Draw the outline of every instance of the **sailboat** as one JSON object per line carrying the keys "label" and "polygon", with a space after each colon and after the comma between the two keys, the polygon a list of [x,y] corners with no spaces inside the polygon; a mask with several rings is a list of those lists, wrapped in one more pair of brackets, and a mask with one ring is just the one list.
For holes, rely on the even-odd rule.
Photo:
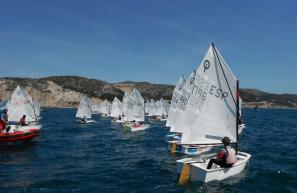
{"label": "sailboat", "polygon": [[109,101],[105,99],[99,106],[99,114],[100,112],[102,116],[106,117],[110,117],[110,115],[111,105]]}
{"label": "sailboat", "polygon": [[236,148],[236,156],[237,160],[231,168],[221,168],[214,164],[211,169],[207,169],[207,165],[210,159],[210,158],[203,159],[199,158],[188,158],[177,160],[177,172],[180,173],[180,184],[182,184],[189,178],[195,181],[200,181],[207,182],[215,180],[222,180],[242,172],[247,164],[251,156],[250,154],[238,151],[239,107],[239,82],[229,68],[227,64],[215,46],[211,44],[202,62],[198,68],[190,98],[187,101],[184,115],[180,118],[184,121],[184,128],[180,143],[187,144],[219,145],[222,144],[221,139],[226,136],[230,138],[232,144],[235,144]]}
{"label": "sailboat", "polygon": [[120,100],[116,97],[115,97],[112,103],[110,112],[110,116],[114,118],[116,120],[117,120],[121,121],[122,119],[122,104]]}
{"label": "sailboat", "polygon": [[[141,95],[137,89],[133,89],[131,93],[127,94],[125,99],[123,99],[124,106],[123,111],[125,118],[126,123],[123,124],[124,127],[129,127],[132,132],[137,131],[144,130],[148,128],[151,125],[143,123],[145,119],[144,106],[144,101]],[[125,100],[125,104],[124,102]]]}
{"label": "sailboat", "polygon": [[[174,89],[173,92],[169,109],[168,113],[168,117],[166,123],[166,127],[171,127],[172,122],[174,122],[174,115],[177,110],[177,106],[178,102],[179,99],[181,94],[181,90],[182,90],[184,85],[186,82],[185,78],[182,75],[176,84]],[[170,141],[174,139],[176,135],[179,138],[180,135],[175,132],[171,132],[170,134],[166,135],[166,141]]]}
{"label": "sailboat", "polygon": [[81,124],[90,123],[96,122],[93,120],[91,120],[92,116],[92,109],[91,111],[92,104],[90,100],[87,96],[83,96],[83,97],[80,101],[80,103],[76,114],[76,118],[78,119],[75,121]]}
{"label": "sailboat", "polygon": [[191,144],[184,144],[180,142],[181,137],[184,132],[184,120],[181,118],[186,115],[185,113],[186,105],[191,95],[194,86],[193,82],[194,83],[196,75],[196,70],[194,70],[188,78],[182,87],[180,91],[179,98],[176,102],[176,109],[173,114],[171,114],[172,118],[169,118],[173,121],[171,122],[170,123],[170,132],[174,132],[176,136],[173,136],[173,139],[166,137],[166,139],[170,139],[168,142],[168,151],[170,151],[173,153],[182,153],[190,155],[195,155],[211,150],[212,146],[203,145]]}
{"label": "sailboat", "polygon": [[[177,110],[177,106],[179,98],[180,98],[181,92],[186,81],[183,76],[181,76],[176,85],[174,89],[170,106],[168,114],[168,117],[166,123],[166,127],[171,127],[171,125],[174,121],[174,115]],[[171,132],[165,136],[165,138],[166,142],[171,141],[180,141],[181,134],[176,132]]]}
{"label": "sailboat", "polygon": [[167,109],[167,101],[166,101],[162,98],[157,102],[157,106],[156,115],[158,120],[162,121],[166,121],[167,119],[168,114]]}
{"label": "sailboat", "polygon": [[[10,142],[25,141],[29,141],[38,136],[40,130],[42,126],[38,122],[37,116],[34,109],[32,98],[22,87],[18,86],[17,87],[11,96],[9,102],[6,107],[8,111],[8,121],[9,123],[5,130],[0,134],[0,142]],[[23,115],[26,115],[26,125],[22,126],[18,124]]]}
{"label": "sailboat", "polygon": [[157,105],[154,99],[151,99],[150,104],[150,108],[148,113],[148,117],[150,117],[154,118],[156,116],[157,106]]}

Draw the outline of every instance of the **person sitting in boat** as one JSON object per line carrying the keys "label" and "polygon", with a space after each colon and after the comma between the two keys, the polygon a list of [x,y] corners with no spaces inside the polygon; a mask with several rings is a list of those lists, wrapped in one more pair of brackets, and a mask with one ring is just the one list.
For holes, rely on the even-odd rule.
{"label": "person sitting in boat", "polygon": [[218,151],[217,158],[215,159],[211,159],[208,164],[207,169],[211,169],[213,163],[217,164],[218,165],[223,168],[229,168],[233,166],[233,165],[236,161],[236,153],[234,149],[230,146],[230,141],[229,137],[225,137],[222,140],[223,145],[224,143],[224,149],[219,152]]}
{"label": "person sitting in boat", "polygon": [[243,117],[239,116],[239,125],[243,124],[244,123],[242,118]]}
{"label": "person sitting in boat", "polygon": [[6,108],[5,107],[1,113],[0,128],[0,130],[1,132],[6,129],[6,127],[8,123],[8,114],[7,116],[8,109]]}
{"label": "person sitting in boat", "polygon": [[26,115],[23,115],[19,122],[20,126],[26,126]]}
{"label": "person sitting in boat", "polygon": [[83,124],[87,123],[87,117],[85,115],[84,117],[78,120],[79,125],[80,124]]}
{"label": "person sitting in boat", "polygon": [[121,115],[119,115],[118,120],[121,120]]}
{"label": "person sitting in boat", "polygon": [[133,123],[132,126],[135,127],[139,127],[141,125],[139,123],[134,120],[133,119]]}

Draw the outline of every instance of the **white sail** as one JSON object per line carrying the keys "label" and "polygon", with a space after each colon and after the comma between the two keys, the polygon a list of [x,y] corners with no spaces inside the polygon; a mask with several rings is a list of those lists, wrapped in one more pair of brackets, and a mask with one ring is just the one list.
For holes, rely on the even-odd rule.
{"label": "white sail", "polygon": [[117,116],[122,115],[122,104],[120,100],[116,97],[115,97],[112,103],[111,108],[111,117],[119,117]]}
{"label": "white sail", "polygon": [[91,118],[91,112],[92,114],[91,107],[91,103],[90,99],[86,96],[83,96],[83,97],[80,102],[76,115],[77,118]]}
{"label": "white sail", "polygon": [[202,62],[198,67],[193,86],[189,97],[185,104],[186,109],[179,120],[178,125],[183,127],[183,133],[181,143],[186,144],[210,144],[221,143],[222,137],[227,136],[230,138],[232,142],[236,142],[236,103],[237,91],[236,78],[230,70],[227,64],[214,45],[211,45],[208,50]]}
{"label": "white sail", "polygon": [[194,84],[193,84],[195,79],[196,73],[195,69],[188,78],[184,84],[180,92],[179,98],[176,103],[176,107],[171,119],[173,120],[171,123],[170,131],[173,132],[183,132],[183,127],[176,124],[178,123],[181,116],[184,112],[186,104],[188,101],[191,94],[192,89]]}
{"label": "white sail", "polygon": [[158,101],[157,106],[157,108],[156,115],[160,116],[162,115],[167,116],[167,108],[165,100],[162,98]]}
{"label": "white sail", "polygon": [[157,107],[156,103],[154,99],[151,99],[150,103],[150,107],[149,116],[153,116],[156,115]]}
{"label": "white sail", "polygon": [[34,112],[33,103],[32,97],[22,88],[19,86],[17,86],[17,87],[11,96],[10,101],[7,105],[8,111],[8,121],[14,122],[18,122],[24,114],[25,116],[26,114],[26,121],[29,122],[35,122],[36,120],[36,116]]}
{"label": "white sail", "polygon": [[144,101],[141,95],[137,89],[133,89],[130,95],[128,95],[128,97],[126,105],[124,114],[125,116],[125,121],[144,121],[145,116],[144,115]]}
{"label": "white sail", "polygon": [[40,105],[38,101],[35,100],[33,101],[34,111],[37,117],[41,116],[40,115]]}
{"label": "white sail", "polygon": [[149,113],[150,111],[150,103],[151,102],[147,101],[145,103],[145,113]]}
{"label": "white sail", "polygon": [[174,114],[176,111],[178,101],[180,97],[181,91],[186,81],[183,76],[181,76],[176,85],[174,89],[172,97],[171,102],[168,113],[168,118],[166,122],[166,126],[169,128],[174,120]]}
{"label": "white sail", "polygon": [[92,113],[100,112],[99,111],[99,105],[94,103],[93,102],[91,107]]}
{"label": "white sail", "polygon": [[127,91],[126,91],[123,97],[122,108],[122,113],[125,117],[128,107],[128,101],[129,97],[131,94],[131,92]]}
{"label": "white sail", "polygon": [[99,106],[99,112],[105,115],[109,115],[110,114],[110,110],[111,106],[110,102],[105,99]]}

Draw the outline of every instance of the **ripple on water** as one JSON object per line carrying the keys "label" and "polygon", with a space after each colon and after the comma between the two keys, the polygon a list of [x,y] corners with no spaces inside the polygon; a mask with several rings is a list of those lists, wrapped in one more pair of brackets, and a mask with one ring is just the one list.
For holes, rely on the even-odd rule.
{"label": "ripple on water", "polygon": [[147,130],[133,133],[123,130],[119,124],[113,123],[108,119],[94,115],[95,123],[88,125],[79,125],[74,123],[75,109],[50,109],[42,114],[43,129],[38,140],[28,144],[16,146],[0,146],[0,171],[0,192],[10,192],[14,193],[23,192],[80,192],[133,192],[137,193],[154,192],[182,192],[193,193],[199,192],[203,193],[214,192],[262,192],[297,192],[297,167],[296,162],[297,152],[296,148],[297,138],[297,110],[289,110],[243,109],[243,116],[247,126],[240,138],[240,150],[253,154],[247,169],[239,175],[223,181],[206,183],[191,182],[182,187],[177,185],[178,177],[176,173],[176,166],[175,161],[183,157],[182,155],[168,153],[164,137],[169,129],[164,128],[165,123],[151,122],[151,128]]}

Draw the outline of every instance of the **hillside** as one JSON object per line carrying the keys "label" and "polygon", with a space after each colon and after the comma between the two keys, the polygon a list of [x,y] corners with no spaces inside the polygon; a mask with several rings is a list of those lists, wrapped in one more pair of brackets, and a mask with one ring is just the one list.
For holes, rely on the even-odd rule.
{"label": "hillside", "polygon": [[242,98],[245,103],[244,104],[245,107],[254,107],[256,106],[266,108],[297,108],[297,95],[295,94],[273,94],[265,92],[255,89],[241,89],[240,93]]}
{"label": "hillside", "polygon": [[[51,107],[77,107],[81,97],[85,94],[92,98],[95,103],[98,103],[102,100],[106,99],[112,101],[115,96],[122,100],[125,91],[137,88],[140,92],[145,100],[152,99],[150,98],[158,99],[162,98],[170,100],[171,98],[174,85],[155,84],[144,82],[135,82],[129,81],[117,83],[109,83],[104,81],[75,76],[53,76],[37,79],[9,77],[0,78],[0,99],[10,98],[9,97],[18,84],[23,87],[32,94],[32,96],[40,102],[42,106]],[[297,108],[297,95],[289,94],[273,94],[254,89],[241,89],[241,96],[244,102],[244,107],[254,108],[256,106],[264,108]]]}

